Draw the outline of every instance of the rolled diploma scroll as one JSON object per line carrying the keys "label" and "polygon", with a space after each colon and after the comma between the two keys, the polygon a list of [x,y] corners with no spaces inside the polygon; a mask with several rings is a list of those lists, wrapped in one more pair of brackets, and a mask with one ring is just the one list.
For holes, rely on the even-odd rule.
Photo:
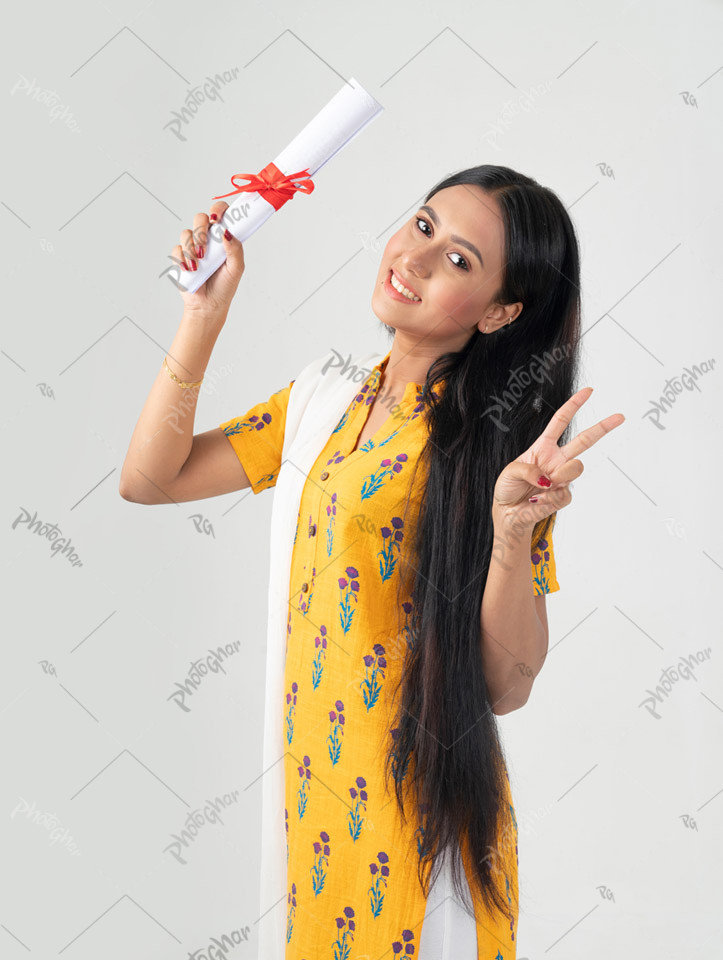
{"label": "rolled diploma scroll", "polygon": [[[277,157],[273,162],[285,176],[306,169],[311,177],[353,139],[385,108],[352,77],[331,100]],[[218,227],[209,230],[204,257],[197,261],[197,271],[185,271],[178,265],[166,271],[174,273],[174,284],[192,294],[222,265],[226,258],[221,234],[225,228],[243,243],[276,211],[274,207],[266,201],[261,193],[244,191],[239,193],[231,200]]]}

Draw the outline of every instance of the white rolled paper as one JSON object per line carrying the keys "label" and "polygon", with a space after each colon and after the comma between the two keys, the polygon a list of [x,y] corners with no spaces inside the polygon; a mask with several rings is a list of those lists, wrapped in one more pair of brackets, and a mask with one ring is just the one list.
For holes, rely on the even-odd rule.
{"label": "white rolled paper", "polygon": [[[311,178],[333,157],[353,140],[384,108],[352,77],[329,102],[273,161],[282,173],[287,176],[306,169]],[[277,210],[257,191],[243,191],[233,196],[218,228],[210,229],[203,258],[197,261],[197,271],[185,271],[178,263],[164,271],[177,286],[192,294],[222,265],[226,257],[221,235],[225,228],[243,243]]]}

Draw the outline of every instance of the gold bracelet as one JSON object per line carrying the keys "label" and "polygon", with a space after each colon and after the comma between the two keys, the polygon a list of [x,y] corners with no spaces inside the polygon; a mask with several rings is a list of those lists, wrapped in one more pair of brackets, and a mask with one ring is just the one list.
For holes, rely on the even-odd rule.
{"label": "gold bracelet", "polygon": [[200,381],[192,382],[186,382],[179,379],[170,369],[167,363],[166,357],[164,356],[163,364],[169,375],[180,387],[185,388],[199,386],[203,381],[203,376]]}

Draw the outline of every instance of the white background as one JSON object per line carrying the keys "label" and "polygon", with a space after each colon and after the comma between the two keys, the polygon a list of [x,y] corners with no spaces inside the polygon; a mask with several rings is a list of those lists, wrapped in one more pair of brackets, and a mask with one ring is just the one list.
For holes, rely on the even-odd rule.
{"label": "white background", "polygon": [[[723,583],[720,512],[721,367],[712,367],[654,425],[646,413],[670,381],[701,362],[721,359],[721,6],[716,3],[453,3],[213,4],[128,2],[14,5],[3,41],[2,348],[3,669],[0,673],[0,849],[0,954],[4,958],[182,958],[246,927],[250,938],[229,950],[229,958],[256,957],[258,900],[263,694],[269,518],[273,494],[244,492],[197,503],[148,507],[122,501],[117,483],[133,427],[181,318],[182,297],[162,273],[183,228],[229,186],[232,173],[259,171],[353,75],[386,107],[382,115],[320,172],[313,196],[299,195],[245,244],[246,271],[201,390],[195,430],[209,430],[285,386],[309,360],[333,349],[345,354],[389,349],[369,304],[383,246],[434,183],[454,170],[486,162],[512,166],[557,191],[573,218],[581,241],[584,345],[582,385],[595,386],[577,429],[620,410],[627,422],[582,458],[586,467],[557,523],[555,545],[561,591],[548,598],[551,651],[526,708],[501,718],[520,829],[519,959],[723,957],[720,897],[723,803],[720,597]],[[170,697],[193,661],[234,640],[241,644],[222,673],[208,676],[182,711]],[[167,848],[193,811],[236,790],[221,823],[204,825],[180,862]],[[168,125],[195,85],[235,67],[220,100],[203,102],[179,139]],[[709,647],[711,655],[670,687],[653,716],[643,704],[665,670]],[[52,555],[49,541],[27,531],[26,511],[70,536],[83,566]]]}

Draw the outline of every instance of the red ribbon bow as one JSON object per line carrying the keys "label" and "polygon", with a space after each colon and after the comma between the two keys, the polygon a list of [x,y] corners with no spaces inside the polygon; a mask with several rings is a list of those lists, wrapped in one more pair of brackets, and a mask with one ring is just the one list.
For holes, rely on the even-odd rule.
{"label": "red ribbon bow", "polygon": [[[232,192],[212,198],[216,199],[237,194],[241,192],[257,192],[277,210],[285,203],[293,197],[296,191],[300,191],[310,194],[314,189],[314,184],[307,168],[296,173],[284,175],[272,160],[259,174],[235,174],[230,178],[236,189]],[[248,184],[240,184],[236,182],[236,178],[250,180]],[[292,182],[303,177],[300,183]]]}

